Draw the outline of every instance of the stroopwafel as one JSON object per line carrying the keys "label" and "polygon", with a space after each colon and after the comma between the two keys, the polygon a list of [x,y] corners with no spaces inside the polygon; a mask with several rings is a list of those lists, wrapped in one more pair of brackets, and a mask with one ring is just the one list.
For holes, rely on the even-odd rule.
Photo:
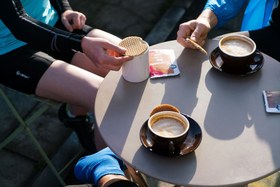
{"label": "stroopwafel", "polygon": [[147,50],[149,46],[148,46],[147,42],[144,41],[141,37],[135,36],[131,36],[124,38],[119,44],[119,46],[126,48],[127,50],[125,54],[125,55],[130,56],[137,56],[142,54]]}

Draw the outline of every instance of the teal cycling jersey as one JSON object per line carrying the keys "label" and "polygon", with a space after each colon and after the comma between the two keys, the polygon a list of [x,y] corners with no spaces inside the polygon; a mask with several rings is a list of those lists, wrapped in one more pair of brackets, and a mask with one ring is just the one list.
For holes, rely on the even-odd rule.
{"label": "teal cycling jersey", "polygon": [[72,10],[67,0],[2,0],[0,8],[0,55],[5,54],[26,44],[30,45],[37,50],[48,51],[72,51],[70,50],[82,51],[81,46],[81,41],[84,35],[79,34],[54,27],[63,12],[67,10]]}
{"label": "teal cycling jersey", "polygon": [[[37,0],[33,1],[29,0],[21,0],[22,5],[27,14],[28,15],[33,18],[43,23],[47,24],[51,26],[54,26],[58,19],[58,15],[56,11],[51,4],[49,0]],[[0,19],[0,55],[11,51],[26,44],[26,43],[15,38],[15,37],[12,33]]]}

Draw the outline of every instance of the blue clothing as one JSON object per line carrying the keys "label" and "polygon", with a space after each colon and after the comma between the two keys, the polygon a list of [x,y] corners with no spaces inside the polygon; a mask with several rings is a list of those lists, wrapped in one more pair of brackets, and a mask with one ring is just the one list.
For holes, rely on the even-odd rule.
{"label": "blue clothing", "polygon": [[125,165],[123,163],[109,148],[106,148],[94,154],[90,155],[80,158],[74,169],[74,172],[77,179],[83,182],[89,183],[89,182],[97,186],[98,186],[98,181],[104,176],[110,174],[123,175],[124,177],[124,173],[123,170],[125,169]]}
{"label": "blue clothing", "polygon": [[245,4],[247,0],[208,0],[204,8],[205,9],[211,9],[217,17],[218,19],[217,27],[219,27],[223,25],[228,21],[237,15],[240,10]]}
{"label": "blue clothing", "polygon": [[[265,26],[269,25],[269,23],[273,7],[274,3],[275,5],[275,0],[250,0],[245,10],[241,28],[242,31],[247,30],[253,30],[265,27]],[[226,22],[237,15],[240,11],[243,6],[247,3],[247,0],[208,0],[204,8],[205,9],[210,9],[214,12],[218,19],[218,22],[217,27],[221,26]]]}
{"label": "blue clothing", "polygon": [[[31,17],[43,23],[47,24],[51,26],[54,26],[57,21],[59,16],[55,10],[51,5],[49,0],[37,0],[33,1],[29,0],[21,0],[21,2],[27,14]],[[1,20],[0,21],[0,55],[4,54],[22,46],[26,44],[26,43],[15,38],[13,34],[11,32]]]}

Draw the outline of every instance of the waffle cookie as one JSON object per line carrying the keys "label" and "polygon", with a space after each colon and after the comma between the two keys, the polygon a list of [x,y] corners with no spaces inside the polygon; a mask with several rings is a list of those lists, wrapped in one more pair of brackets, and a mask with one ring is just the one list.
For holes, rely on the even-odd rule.
{"label": "waffle cookie", "polygon": [[196,47],[196,49],[197,49],[206,55],[208,55],[207,51],[204,49],[194,41],[192,39],[188,38],[186,40],[190,42],[192,45]]}
{"label": "waffle cookie", "polygon": [[158,112],[165,111],[172,111],[180,113],[180,110],[174,106],[169,104],[163,104],[156,106],[152,111],[150,114],[150,116],[151,116],[156,113]]}
{"label": "waffle cookie", "polygon": [[147,42],[146,42],[140,37],[134,36],[130,36],[125,38],[119,43],[119,46],[126,48],[127,50],[125,54],[125,55],[130,56],[137,56],[142,54],[147,50],[149,46],[148,46]]}

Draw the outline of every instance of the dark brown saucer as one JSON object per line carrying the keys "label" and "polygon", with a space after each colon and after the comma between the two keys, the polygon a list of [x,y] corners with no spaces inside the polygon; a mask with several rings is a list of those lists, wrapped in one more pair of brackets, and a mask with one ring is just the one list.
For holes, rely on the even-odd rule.
{"label": "dark brown saucer", "polygon": [[190,127],[186,139],[180,149],[176,150],[175,151],[173,155],[170,155],[161,151],[157,146],[151,139],[150,134],[148,130],[148,123],[147,125],[148,120],[145,121],[140,130],[140,139],[143,146],[152,152],[167,156],[182,156],[190,153],[194,151],[199,145],[202,139],[202,132],[200,127],[196,121],[190,117],[184,114],[183,115],[189,120],[190,124]]}
{"label": "dark brown saucer", "polygon": [[231,74],[243,76],[247,75],[252,74],[258,71],[262,68],[264,61],[264,59],[262,53],[258,50],[256,51],[251,60],[252,60],[252,62],[241,69],[237,68],[231,68],[227,67],[225,62],[224,62],[220,56],[220,52],[218,47],[211,52],[210,57],[209,59],[212,66],[219,71]]}

